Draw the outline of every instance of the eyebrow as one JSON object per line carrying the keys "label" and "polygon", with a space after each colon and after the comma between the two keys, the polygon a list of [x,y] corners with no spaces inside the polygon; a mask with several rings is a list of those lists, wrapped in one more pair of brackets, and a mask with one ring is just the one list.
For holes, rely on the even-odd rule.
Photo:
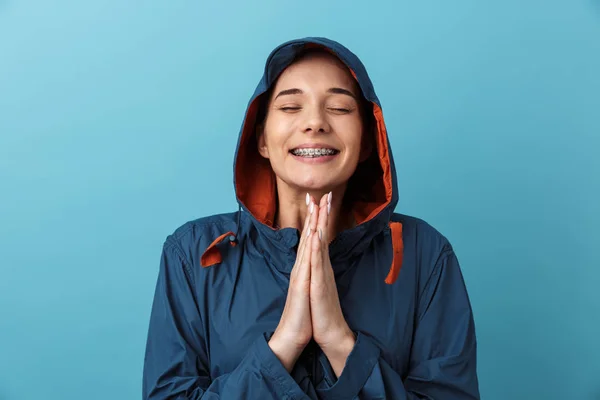
{"label": "eyebrow", "polygon": [[[341,94],[349,96],[357,100],[355,95],[350,91],[346,89],[337,87],[333,87],[327,90],[328,93],[337,94]],[[293,89],[289,89],[283,90],[277,94],[278,95],[274,98],[276,99],[281,96],[290,95],[304,94],[304,93],[301,89],[295,88],[291,88]]]}

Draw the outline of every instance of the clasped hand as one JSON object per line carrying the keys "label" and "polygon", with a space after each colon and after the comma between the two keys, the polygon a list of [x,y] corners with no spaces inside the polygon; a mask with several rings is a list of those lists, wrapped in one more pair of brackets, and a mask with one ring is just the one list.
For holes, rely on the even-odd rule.
{"label": "clasped hand", "polygon": [[298,249],[296,262],[291,272],[287,300],[279,324],[269,343],[272,349],[289,372],[304,348],[312,337],[328,358],[335,373],[339,376],[344,366],[347,357],[355,344],[355,337],[344,318],[339,300],[335,279],[329,255],[328,227],[332,196],[330,193],[323,196],[318,204],[307,194],[307,203],[308,211]]}

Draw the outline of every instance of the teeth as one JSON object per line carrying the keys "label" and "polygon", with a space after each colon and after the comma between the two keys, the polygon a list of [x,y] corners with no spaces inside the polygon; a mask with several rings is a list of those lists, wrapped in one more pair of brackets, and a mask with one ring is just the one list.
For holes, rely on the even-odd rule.
{"label": "teeth", "polygon": [[307,157],[317,157],[336,154],[336,150],[331,149],[319,148],[303,148],[301,149],[295,149],[291,151],[294,155],[298,156]]}

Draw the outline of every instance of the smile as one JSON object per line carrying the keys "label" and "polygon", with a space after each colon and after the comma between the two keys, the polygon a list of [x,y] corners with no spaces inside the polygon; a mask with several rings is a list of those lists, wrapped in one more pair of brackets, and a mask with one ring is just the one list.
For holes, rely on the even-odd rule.
{"label": "smile", "polygon": [[290,153],[296,156],[309,158],[313,158],[327,156],[331,156],[339,153],[339,151],[334,149],[326,148],[298,148],[290,150]]}

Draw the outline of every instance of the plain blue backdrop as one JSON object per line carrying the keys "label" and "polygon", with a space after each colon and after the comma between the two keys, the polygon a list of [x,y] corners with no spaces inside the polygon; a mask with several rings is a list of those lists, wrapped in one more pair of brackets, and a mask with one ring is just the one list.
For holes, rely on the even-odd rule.
{"label": "plain blue backdrop", "polygon": [[447,236],[457,249],[474,308],[479,342],[479,374],[483,399],[600,399],[600,263],[596,249],[600,241],[600,0],[411,1],[363,2],[308,0],[297,2],[116,1],[0,1],[0,400],[61,399],[122,400],[141,398],[141,374],[148,320],[163,239],[183,222],[209,214],[237,210],[232,183],[232,156],[246,105],[260,77],[267,54],[282,41],[305,36],[327,36],[348,46],[365,62],[383,105],[399,175],[400,201],[397,211],[425,219]]}

